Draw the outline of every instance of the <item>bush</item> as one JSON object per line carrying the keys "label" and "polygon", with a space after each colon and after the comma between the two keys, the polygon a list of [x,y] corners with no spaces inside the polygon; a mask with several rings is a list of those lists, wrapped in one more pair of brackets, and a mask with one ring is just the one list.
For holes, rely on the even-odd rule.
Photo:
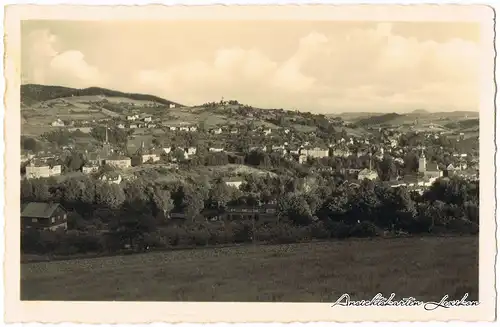
{"label": "bush", "polygon": [[200,246],[204,246],[208,245],[210,240],[211,236],[210,232],[206,229],[196,229],[198,230],[194,230],[189,233],[191,238],[192,244],[195,245]]}
{"label": "bush", "polygon": [[311,234],[312,237],[318,239],[325,239],[330,238],[331,234],[328,230],[325,223],[321,221],[317,221],[319,222],[316,222],[310,226]]}
{"label": "bush", "polygon": [[468,235],[470,234],[475,235],[479,233],[479,225],[467,219],[461,218],[451,220],[446,227],[449,232],[455,233],[463,235]]}
{"label": "bush", "polygon": [[337,222],[329,221],[326,225],[327,229],[330,233],[330,237],[334,238],[343,239],[348,238],[350,235],[351,230],[350,226],[343,222]]}
{"label": "bush", "polygon": [[380,229],[374,224],[372,222],[364,221],[353,226],[350,231],[350,236],[355,237],[372,237],[381,235]]}
{"label": "bush", "polygon": [[253,229],[249,222],[244,222],[234,228],[234,242],[237,243],[244,243],[251,242],[253,239]]}

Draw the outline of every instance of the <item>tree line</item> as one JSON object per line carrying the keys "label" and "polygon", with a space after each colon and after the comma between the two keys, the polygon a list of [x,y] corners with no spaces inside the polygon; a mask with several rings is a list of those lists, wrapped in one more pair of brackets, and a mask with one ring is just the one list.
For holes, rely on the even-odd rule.
{"label": "tree line", "polygon": [[[458,178],[437,181],[423,195],[404,188],[392,188],[380,183],[366,181],[355,187],[339,176],[310,176],[303,178],[280,176],[247,177],[240,189],[227,186],[222,179],[212,180],[190,180],[162,183],[153,180],[139,179],[129,183],[110,184],[86,177],[69,179],[59,183],[55,179],[41,180],[26,180],[21,183],[21,202],[35,201],[58,202],[70,211],[67,232],[36,231],[30,230],[22,232],[22,249],[24,253],[67,254],[121,251],[124,244],[154,248],[169,248],[179,246],[197,246],[213,244],[227,244],[259,241],[271,243],[296,242],[314,239],[357,237],[371,237],[390,234],[431,234],[458,233],[477,234],[479,224],[479,183],[466,181]],[[230,206],[243,205],[255,206],[260,203],[276,203],[276,213],[271,220],[261,224],[248,219],[210,221],[207,215],[224,216]],[[182,225],[173,225],[168,217],[173,211],[186,215]]]}

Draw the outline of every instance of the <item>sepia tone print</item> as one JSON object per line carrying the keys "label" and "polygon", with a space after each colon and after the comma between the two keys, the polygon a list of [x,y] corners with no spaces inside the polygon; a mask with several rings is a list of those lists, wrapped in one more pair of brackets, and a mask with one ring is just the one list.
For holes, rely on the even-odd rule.
{"label": "sepia tone print", "polygon": [[399,300],[424,312],[478,307],[482,303],[479,286],[479,230],[486,217],[480,216],[480,110],[483,100],[481,84],[484,28],[479,21],[401,21],[395,16],[380,20],[261,20],[257,17],[245,20],[160,19],[100,20],[25,19],[20,23],[20,226],[20,301],[120,301],[324,303],[334,310],[344,306],[397,306]]}

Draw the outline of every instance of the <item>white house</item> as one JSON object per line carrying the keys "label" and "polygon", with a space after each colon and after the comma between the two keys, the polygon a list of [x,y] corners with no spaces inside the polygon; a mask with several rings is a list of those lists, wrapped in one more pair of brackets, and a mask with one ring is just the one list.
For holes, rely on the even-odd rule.
{"label": "white house", "polygon": [[194,132],[198,131],[197,130],[197,127],[195,126],[191,126],[190,128],[189,126],[189,131]]}
{"label": "white house", "polygon": [[225,184],[229,186],[234,187],[239,189],[239,187],[243,184],[243,180],[239,178],[230,178],[225,180]]}
{"label": "white house", "polygon": [[51,123],[51,126],[57,127],[61,127],[65,126],[64,122],[60,119],[57,119],[57,120]]}
{"label": "white house", "polygon": [[364,169],[360,171],[358,175],[358,180],[368,179],[369,180],[373,180],[378,179],[378,174],[376,171],[368,169]]}
{"label": "white house", "polygon": [[142,163],[145,163],[149,161],[153,162],[157,162],[160,161],[160,156],[157,154],[142,154]]}
{"label": "white house", "polygon": [[172,109],[176,107],[176,105],[172,103],[170,103],[169,106],[170,109]]}
{"label": "white house", "polygon": [[189,147],[185,149],[186,155],[189,156],[195,155],[197,152],[197,148],[195,147]]}
{"label": "white house", "polygon": [[111,184],[120,184],[122,180],[122,179],[121,175],[115,172],[109,172],[104,174],[103,174],[100,179],[103,181],[105,181]]}
{"label": "white house", "polygon": [[224,150],[224,148],[218,148],[210,147],[209,150],[209,152],[223,152]]}

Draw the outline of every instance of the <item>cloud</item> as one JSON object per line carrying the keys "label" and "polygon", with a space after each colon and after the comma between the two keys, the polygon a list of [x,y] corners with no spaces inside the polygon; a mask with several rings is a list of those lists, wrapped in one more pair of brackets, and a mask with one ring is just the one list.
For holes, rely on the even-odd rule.
{"label": "cloud", "polygon": [[296,107],[300,104],[319,111],[342,110],[395,110],[421,108],[445,110],[458,109],[477,110],[478,91],[478,49],[477,44],[459,39],[452,39],[444,43],[402,37],[393,33],[392,24],[382,23],[371,29],[356,29],[347,34],[329,37],[315,31],[298,40],[296,51],[284,62],[276,62],[257,50],[240,48],[220,49],[215,52],[212,62],[186,62],[181,65],[151,74],[140,80],[146,84],[160,84],[166,86],[166,91],[192,103],[214,100],[221,94],[229,98],[237,97],[241,101],[258,106]]}
{"label": "cloud", "polygon": [[235,45],[210,49],[201,42],[193,41],[190,49],[183,43],[187,55],[175,61],[165,60],[152,66],[148,54],[162,52],[153,41],[142,49],[144,56],[129,61],[129,66],[121,68],[118,76],[105,62],[111,63],[116,56],[127,56],[127,49],[112,42],[100,40],[101,66],[97,67],[88,63],[84,57],[85,49],[74,49],[62,52],[57,50],[58,39],[46,30],[30,34],[30,77],[40,83],[69,85],[79,87],[95,85],[129,91],[150,93],[190,105],[219,100],[221,96],[259,107],[289,108],[324,112],[381,110],[386,111],[411,110],[417,108],[432,110],[478,110],[479,47],[476,43],[457,38],[439,42],[398,35],[392,23],[381,23],[371,28],[356,28],[339,32],[332,30],[311,31],[296,39],[293,51],[285,58],[262,46],[261,39],[242,39]]}
{"label": "cloud", "polygon": [[35,30],[30,33],[27,38],[27,53],[29,54],[27,62],[23,64],[23,74],[28,77],[29,82],[39,84],[48,84],[69,86],[76,87],[85,87],[106,84],[106,79],[105,75],[101,73],[97,67],[93,66],[86,62],[84,54],[77,50],[69,50],[61,52],[57,50],[58,42],[58,38],[47,30]]}

